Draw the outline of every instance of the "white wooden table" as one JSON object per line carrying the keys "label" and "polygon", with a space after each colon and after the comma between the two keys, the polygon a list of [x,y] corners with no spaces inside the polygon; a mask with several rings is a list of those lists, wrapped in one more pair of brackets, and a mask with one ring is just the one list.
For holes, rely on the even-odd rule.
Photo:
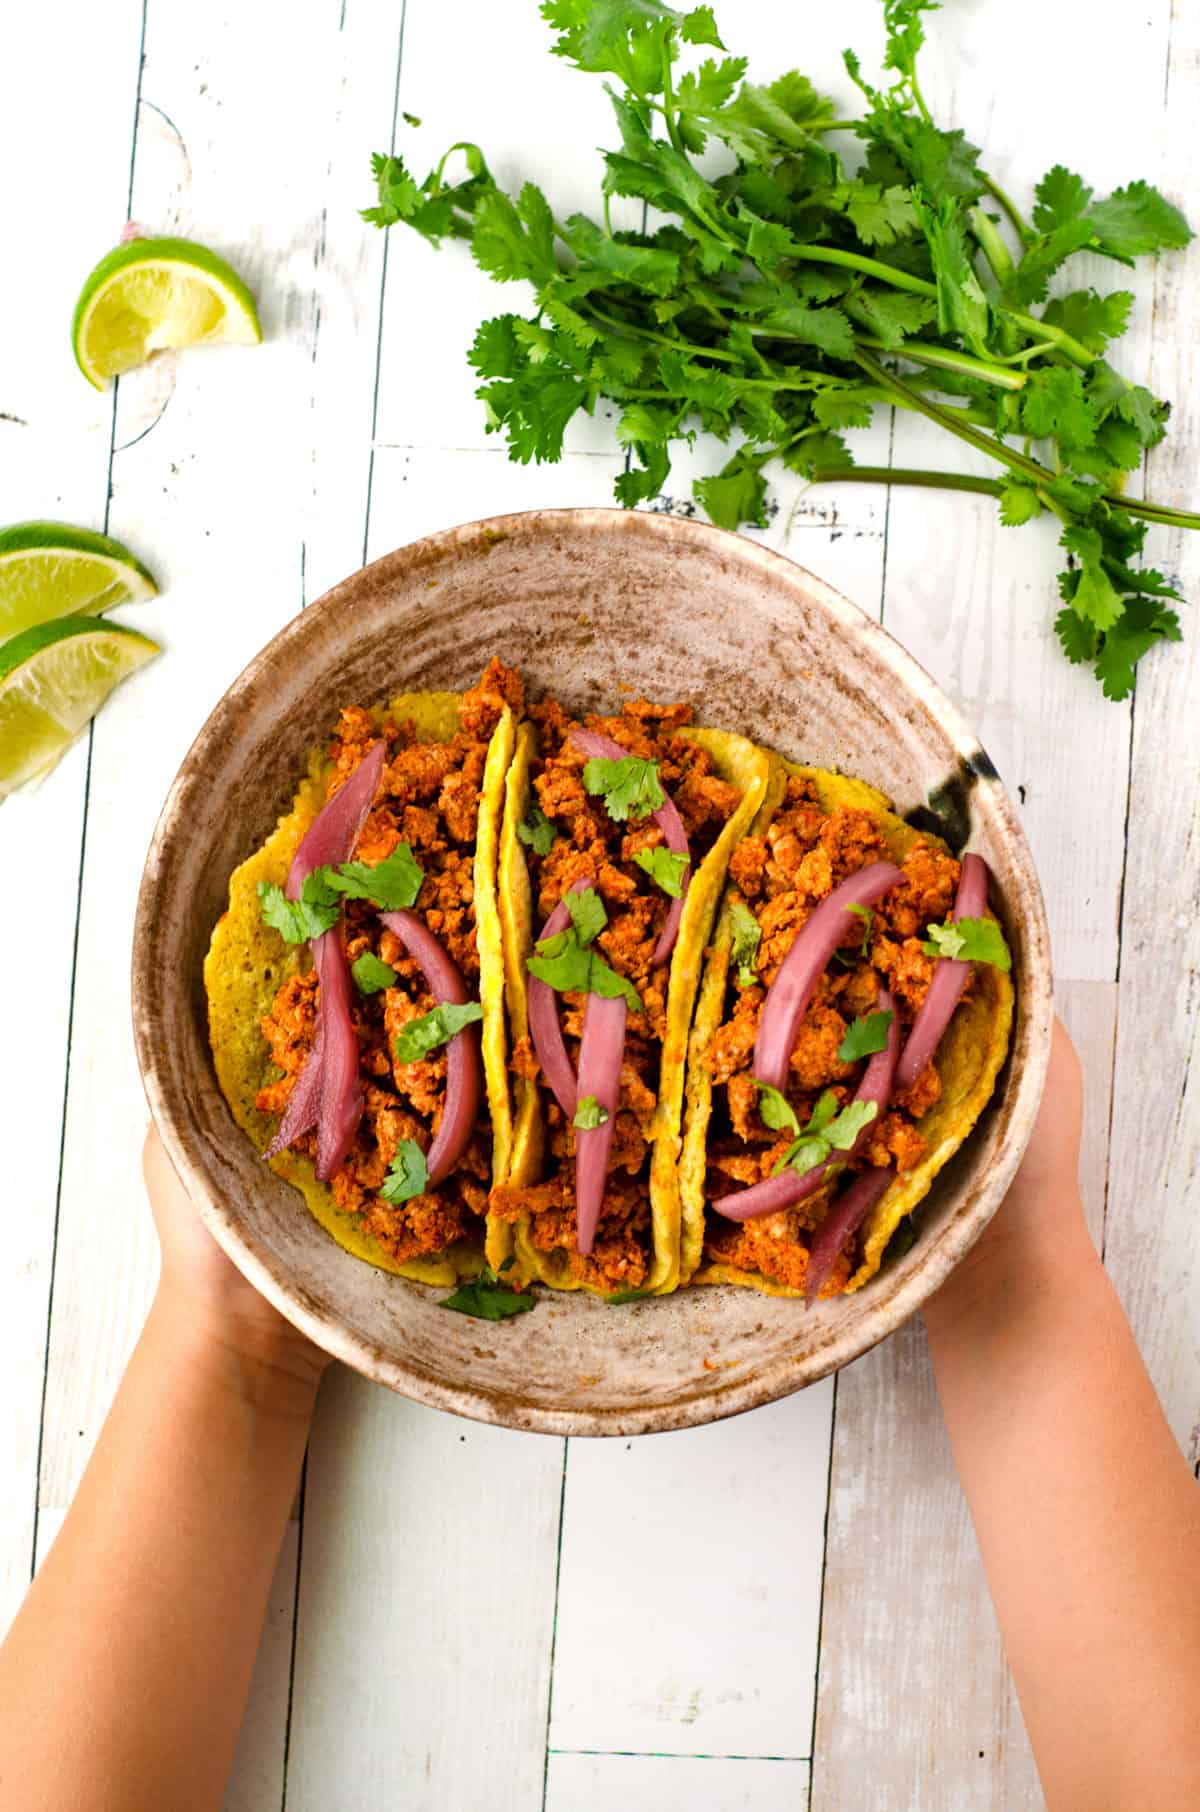
{"label": "white wooden table", "polygon": [[[425,122],[400,129],[417,170],[454,138],[479,139],[501,180],[542,179],[561,208],[595,207],[596,145],[613,142],[601,86],[552,58],[532,0],[311,0],[307,5],[45,0],[8,17],[0,90],[7,274],[0,306],[0,516],[53,515],[112,529],[151,562],[165,593],[135,617],[169,652],[123,689],[47,784],[0,813],[6,943],[0,1089],[9,1178],[0,1268],[0,1609],[10,1614],[69,1503],[146,1310],[157,1262],[137,1164],[146,1119],[127,1026],[130,934],[143,853],[169,780],[200,722],[249,657],[299,608],[367,558],[460,519],[540,505],[607,503],[618,462],[607,421],[574,430],[561,466],[521,469],[485,434],[464,354],[478,319],[509,305],[460,251],[363,227],[370,150],[387,146],[400,108]],[[458,1423],[340,1374],[324,1388],[303,1490],[283,1553],[229,1806],[240,1811],[600,1812],[1036,1808],[1040,1794],[941,1428],[921,1334],[914,1326],[820,1388],[727,1425],[628,1443],[566,1443]],[[1083,1050],[1089,1088],[1084,1170],[1090,1219],[1181,1441],[1198,1460],[1197,1105],[1200,626],[1188,609],[1186,643],[1146,661],[1132,701],[1114,706],[1052,646],[1053,532],[1004,530],[982,499],[863,488],[808,491],[786,479],[767,538],[875,612],[959,699],[1023,807],[1049,901],[1062,1008]],[[1143,175],[1200,215],[1200,14],[1183,0],[1086,9],[1039,0],[953,0],[925,60],[926,89],[1020,196],[1057,159],[1101,189]],[[72,368],[66,330],[80,280],[129,216],[225,250],[260,295],[266,345],[159,364],[97,397]],[[1166,501],[1196,503],[1200,438],[1200,248],[1143,276],[1123,366],[1175,402],[1170,441],[1149,459],[1148,486]],[[786,8],[771,0],[718,6],[729,43],[770,74],[794,62],[848,100],[839,49],[879,44],[876,0]],[[939,463],[937,437],[904,420],[859,457]],[[1155,533],[1154,556],[1200,597],[1200,543]],[[1092,280],[1125,288],[1112,265]]]}

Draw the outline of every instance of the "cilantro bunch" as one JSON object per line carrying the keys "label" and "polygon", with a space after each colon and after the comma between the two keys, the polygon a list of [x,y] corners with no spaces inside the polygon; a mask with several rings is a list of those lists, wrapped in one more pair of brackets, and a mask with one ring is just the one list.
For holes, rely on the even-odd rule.
{"label": "cilantro bunch", "polygon": [[[1051,284],[1076,253],[1091,251],[1122,265],[1191,240],[1183,214],[1143,180],[1098,200],[1082,178],[1058,165],[1040,181],[1029,220],[991,179],[964,133],[934,123],[920,89],[915,62],[935,0],[884,0],[886,87],[873,87],[850,52],[845,65],[864,98],[860,117],[839,121],[832,103],[794,70],[761,87],[747,77],[745,59],[727,54],[709,5],[678,13],[658,0],[544,0],[556,54],[608,81],[621,147],[604,153],[601,218],[557,216],[533,182],[512,198],[497,186],[477,145],[457,144],[420,184],[397,156],[374,157],[379,202],[364,217],[384,227],[403,221],[431,241],[466,238],[479,265],[497,280],[532,284],[535,308],[484,321],[469,354],[491,430],[504,432],[514,461],[557,461],[570,418],[606,397],[620,408],[616,434],[629,453],[616,496],[628,508],[659,496],[669,473],[672,443],[708,430],[730,446],[729,458],[693,490],[711,520],[724,527],[766,523],[766,466],[776,459],[813,481],[852,479],[940,486],[995,495],[1005,525],[1056,516],[1066,557],[1056,629],[1068,659],[1092,664],[1109,698],[1128,694],[1137,661],[1156,641],[1180,638],[1172,584],[1139,562],[1148,521],[1200,527],[1200,518],[1124,495],[1127,478],[1164,434],[1169,405],[1120,375],[1105,354],[1126,327],[1133,296],[1070,288],[1048,300]],[[867,426],[880,405],[913,410],[997,461],[997,477],[856,466],[844,434]],[[613,230],[611,196],[643,202],[645,231]],[[833,133],[857,137],[862,159],[853,171],[828,141]],[[459,155],[467,173],[451,182],[446,168]],[[695,161],[716,143],[724,157]]]}

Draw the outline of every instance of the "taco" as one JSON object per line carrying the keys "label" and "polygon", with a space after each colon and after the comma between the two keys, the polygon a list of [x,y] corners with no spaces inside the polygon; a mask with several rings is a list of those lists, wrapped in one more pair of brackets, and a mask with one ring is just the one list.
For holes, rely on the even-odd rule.
{"label": "taco", "polygon": [[509,1226],[516,1277],[608,1296],[669,1292],[679,1281],[680,1196],[677,1169],[687,1037],[704,955],[730,854],[765,799],[771,763],[763,751],[739,736],[690,727],[690,708],[631,701],[616,715],[573,718],[554,700],[530,705],[508,776],[500,842],[499,894],[508,1005],[513,1041],[514,1128],[509,1170],[489,1198],[493,1221]]}
{"label": "taco", "polygon": [[506,1066],[502,955],[496,889],[498,834],[504,786],[523,702],[520,676],[494,661],[466,694],[411,693],[374,712],[353,706],[342,711],[329,746],[315,751],[292,808],[262,847],[231,876],[228,909],[215,928],[204,971],[216,1076],[237,1123],[303,1197],[315,1218],[344,1248],[378,1267],[427,1284],[478,1274],[485,1256],[488,1188],[508,1167],[512,1126]]}
{"label": "taco", "polygon": [[975,1125],[991,1094],[1007,1050],[1014,1006],[1007,948],[986,904],[987,870],[977,855],[957,860],[943,842],[904,823],[876,789],[849,777],[777,761],[766,803],[733,855],[717,931],[707,959],[690,1040],[680,1185],[682,1204],[682,1282],[739,1284],[777,1295],[813,1298],[858,1290],[876,1273],[889,1240]]}

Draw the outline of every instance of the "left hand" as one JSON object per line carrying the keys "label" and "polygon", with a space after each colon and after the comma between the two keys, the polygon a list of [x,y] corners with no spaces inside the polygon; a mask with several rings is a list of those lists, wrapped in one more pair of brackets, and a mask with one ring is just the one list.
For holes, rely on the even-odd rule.
{"label": "left hand", "polygon": [[262,1367],[264,1375],[315,1388],[331,1358],[289,1322],[245,1278],[212,1237],[170,1163],[155,1126],[150,1126],[142,1156],[145,1181],[161,1247],[162,1265],[159,1294],[173,1322],[255,1368]]}

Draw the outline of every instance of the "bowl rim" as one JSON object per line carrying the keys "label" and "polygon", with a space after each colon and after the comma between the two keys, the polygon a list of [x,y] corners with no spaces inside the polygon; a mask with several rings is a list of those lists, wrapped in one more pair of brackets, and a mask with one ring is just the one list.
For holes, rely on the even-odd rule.
{"label": "bowl rim", "polygon": [[[1028,886],[1022,924],[1031,958],[1017,1005],[1027,1025],[1026,1052],[1019,1073],[1011,1074],[1011,1053],[1001,1074],[1006,1120],[991,1168],[966,1204],[954,1209],[927,1258],[874,1303],[864,1297],[862,1317],[809,1354],[785,1355],[747,1377],[675,1403],[595,1409],[560,1409],[522,1403],[517,1415],[501,1396],[474,1385],[452,1385],[399,1361],[351,1329],[275,1264],[270,1249],[232,1215],[196,1158],[185,1115],[175,1113],[153,1035],[155,994],[166,985],[159,966],[148,959],[149,929],[157,917],[175,843],[186,833],[182,801],[202,779],[209,757],[241,698],[314,617],[331,611],[370,574],[378,585],[422,562],[507,536],[515,526],[552,536],[557,531],[640,536],[668,547],[682,532],[759,574],[771,591],[797,593],[868,649],[933,721],[965,764],[977,763],[983,750],[958,708],[916,658],[867,612],[799,563],[749,538],[695,520],[649,511],[589,506],[509,512],[440,530],[394,549],[347,576],[294,616],[260,649],[215,704],[185,755],[162,806],[148,850],[136,910],[131,981],[134,1044],[146,1100],[173,1167],[214,1238],[261,1295],[328,1354],[412,1400],[481,1422],[554,1435],[632,1435],[702,1425],[772,1402],[829,1375],[875,1347],[926,1302],[975,1243],[1002,1200],[1028,1142],[1048,1067],[1053,1016],[1049,937],[1043,896],[1027,839],[1010,795],[997,775],[989,787],[989,808]],[[653,1302],[630,1307],[632,1314],[654,1313]],[[714,1295],[734,1286],[705,1286]]]}

